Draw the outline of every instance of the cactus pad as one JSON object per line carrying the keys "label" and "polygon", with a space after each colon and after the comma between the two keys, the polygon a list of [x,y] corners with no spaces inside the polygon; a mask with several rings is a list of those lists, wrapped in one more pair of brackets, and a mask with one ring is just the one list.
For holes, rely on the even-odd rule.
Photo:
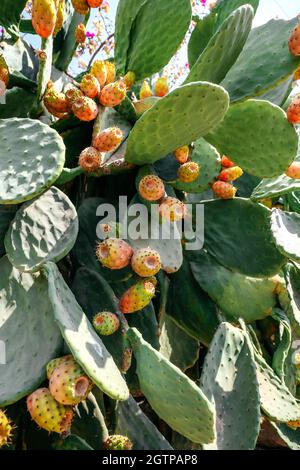
{"label": "cactus pad", "polygon": [[290,212],[282,211],[278,209],[273,209],[271,217],[271,226],[272,232],[276,245],[281,252],[287,257],[291,259],[300,262],[300,248],[299,244],[300,230],[300,215],[294,212]]}
{"label": "cactus pad", "polygon": [[5,249],[4,242],[5,236],[10,224],[14,217],[17,209],[17,205],[4,205],[0,206],[0,256],[1,256],[5,253]]}
{"label": "cactus pad", "polygon": [[264,179],[257,185],[252,194],[251,197],[252,200],[258,200],[266,198],[275,198],[282,195],[287,194],[291,192],[298,191],[300,190],[300,180],[297,180],[290,178],[284,174],[276,178],[268,178]]}

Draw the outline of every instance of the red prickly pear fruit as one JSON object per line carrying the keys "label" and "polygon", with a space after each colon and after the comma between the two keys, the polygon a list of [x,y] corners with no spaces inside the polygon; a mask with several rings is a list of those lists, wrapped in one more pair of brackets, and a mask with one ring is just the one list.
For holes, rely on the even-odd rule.
{"label": "red prickly pear fruit", "polygon": [[109,312],[105,311],[96,314],[93,319],[93,325],[96,330],[100,335],[107,336],[114,334],[119,328],[120,324],[119,320],[116,314]]}
{"label": "red prickly pear fruit", "polygon": [[149,201],[157,201],[163,198],[165,194],[165,187],[163,182],[158,176],[154,175],[147,175],[141,179],[139,183],[139,193],[142,198]]}
{"label": "red prickly pear fruit", "polygon": [[9,444],[12,435],[13,427],[10,420],[9,419],[6,415],[4,411],[0,409],[0,448],[8,444]]}
{"label": "red prickly pear fruit", "polygon": [[98,8],[102,5],[103,1],[104,0],[87,0],[87,2],[90,8]]}
{"label": "red prickly pear fruit", "polygon": [[55,368],[62,364],[73,360],[73,359],[71,355],[67,355],[51,360],[46,366],[46,371],[48,380],[49,380]]}
{"label": "red prickly pear fruit", "polygon": [[132,450],[133,446],[133,445],[129,438],[125,436],[119,435],[110,435],[106,440],[103,444],[104,444],[104,448],[108,450]]}
{"label": "red prickly pear fruit", "polygon": [[152,97],[153,95],[151,88],[148,82],[146,81],[144,81],[140,90],[139,96],[140,98],[140,100],[144,100],[146,98]]}
{"label": "red prickly pear fruit", "polygon": [[221,163],[222,167],[227,168],[234,167],[235,165],[227,156],[223,155],[221,161]]}
{"label": "red prickly pear fruit", "polygon": [[127,90],[130,90],[133,85],[134,85],[136,78],[136,76],[134,72],[128,71],[122,80],[125,85]]}
{"label": "red prickly pear fruit", "polygon": [[188,162],[186,163],[181,165],[179,169],[178,170],[178,178],[181,182],[186,183],[190,183],[196,180],[198,177],[200,173],[200,169],[199,165],[195,162]]}
{"label": "red prickly pear fruit", "polygon": [[178,221],[185,218],[187,214],[187,209],[184,203],[179,200],[176,198],[171,197],[167,197],[162,200],[162,201],[159,206],[159,212],[162,218],[169,220],[173,222]]}
{"label": "red prickly pear fruit", "polygon": [[33,420],[42,428],[50,432],[55,432],[60,434],[69,431],[71,426],[74,413],[71,407],[67,406],[67,407],[57,402],[52,396],[48,388],[40,388],[27,397],[27,408]]}
{"label": "red prickly pear fruit", "polygon": [[154,276],[158,273],[161,268],[161,261],[160,254],[155,250],[151,248],[142,248],[136,251],[135,251],[133,255],[131,260],[131,264],[133,271],[141,277],[149,277]]}
{"label": "red prickly pear fruit", "polygon": [[160,77],[157,81],[155,85],[155,95],[159,97],[163,97],[169,93],[169,90],[168,81],[167,77]]}
{"label": "red prickly pear fruit", "polygon": [[287,118],[290,123],[295,124],[299,124],[300,122],[300,93],[293,98],[292,102],[289,106],[287,110]]}
{"label": "red prickly pear fruit", "polygon": [[176,149],[173,153],[174,153],[174,156],[177,162],[181,164],[185,164],[188,161],[189,157],[189,146],[185,145]]}
{"label": "red prickly pear fruit", "polygon": [[86,15],[89,12],[90,8],[86,0],[71,0],[72,2],[73,7],[76,12],[82,15]]}
{"label": "red prickly pear fruit", "polygon": [[126,85],[121,81],[115,81],[117,82],[110,83],[105,86],[101,91],[99,100],[101,104],[102,105],[106,107],[113,107],[117,106],[125,99],[126,95]]}
{"label": "red prickly pear fruit", "polygon": [[63,113],[67,113],[70,109],[70,105],[64,93],[62,92],[57,91],[54,86],[53,82],[49,81],[47,87],[43,100],[44,104],[46,108],[51,114],[56,113],[62,114]]}
{"label": "red prickly pear fruit", "polygon": [[125,240],[114,238],[110,238],[105,240],[98,244],[96,251],[96,255],[101,264],[106,267],[110,269],[115,270],[121,269],[129,265],[133,252],[133,251],[129,244],[124,241]]}
{"label": "red prickly pear fruit", "polygon": [[85,400],[93,385],[89,378],[86,375],[81,367],[73,360],[66,361],[55,368],[51,375],[49,382],[49,389],[52,396],[57,402],[63,405],[68,405],[73,406]]}
{"label": "red prickly pear fruit", "polygon": [[86,96],[82,96],[84,97],[78,98],[76,100],[72,105],[72,110],[75,116],[82,121],[88,122],[93,120],[97,117],[98,113],[98,107],[96,103],[90,98]]}
{"label": "red prickly pear fruit", "polygon": [[300,179],[300,162],[293,162],[286,171],[285,174],[289,177],[293,179]]}
{"label": "red prickly pear fruit", "polygon": [[92,143],[95,148],[101,152],[110,152],[116,149],[121,143],[123,138],[123,134],[121,130],[117,127],[112,127],[106,129],[102,131],[94,137]]}
{"label": "red prickly pear fruit", "polygon": [[289,40],[289,49],[292,55],[293,54],[295,56],[300,56],[300,24],[298,24],[294,29],[291,34]]}
{"label": "red prickly pear fruit", "polygon": [[134,285],[127,290],[122,296],[120,300],[120,309],[123,314],[128,314],[136,312],[146,307],[150,303],[152,299],[155,294],[155,287],[152,281],[150,281],[147,279],[141,279]]}
{"label": "red prickly pear fruit", "polygon": [[80,86],[81,91],[87,96],[92,99],[98,97],[100,92],[100,85],[98,81],[94,75],[90,74],[85,74],[83,78],[82,79]]}
{"label": "red prickly pear fruit", "polygon": [[107,67],[105,61],[100,60],[96,60],[93,64],[91,68],[90,73],[96,77],[101,87],[103,87],[105,84],[107,80]]}
{"label": "red prickly pear fruit", "polygon": [[227,182],[220,181],[216,181],[212,186],[212,189],[216,196],[217,196],[222,199],[232,199],[235,197],[237,190],[233,185]]}
{"label": "red prickly pear fruit", "polygon": [[227,168],[223,169],[220,173],[218,177],[218,179],[225,182],[234,181],[241,177],[243,174],[243,170],[238,166],[233,166],[235,167]]}
{"label": "red prickly pear fruit", "polygon": [[32,24],[35,31],[38,35],[44,39],[50,37],[53,33],[55,28],[57,17],[57,12],[56,7],[55,0],[33,0],[32,5]]}
{"label": "red prickly pear fruit", "polygon": [[82,23],[78,25],[75,32],[75,39],[78,44],[84,44],[86,40],[86,28],[84,24]]}
{"label": "red prickly pear fruit", "polygon": [[115,65],[114,63],[109,61],[104,61],[105,65],[107,74],[106,83],[107,84],[114,82],[116,78],[116,70]]}
{"label": "red prickly pear fruit", "polygon": [[81,153],[79,157],[79,164],[82,169],[87,173],[93,173],[97,171],[98,171],[101,166],[103,159],[103,155],[97,150],[93,147],[86,147]]}
{"label": "red prickly pear fruit", "polygon": [[67,89],[66,88],[65,95],[67,100],[70,106],[72,106],[75,101],[80,98],[83,98],[84,96],[84,95],[80,89],[72,86]]}
{"label": "red prickly pear fruit", "polygon": [[57,8],[57,17],[53,35],[55,38],[62,28],[65,18],[65,12],[66,14],[65,7],[65,0],[56,0]]}

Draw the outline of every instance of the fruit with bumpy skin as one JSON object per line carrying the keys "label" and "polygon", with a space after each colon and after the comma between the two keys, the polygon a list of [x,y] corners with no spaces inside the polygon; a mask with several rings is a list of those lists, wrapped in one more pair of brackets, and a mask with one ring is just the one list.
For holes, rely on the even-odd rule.
{"label": "fruit with bumpy skin", "polygon": [[289,106],[287,110],[287,118],[290,123],[295,124],[299,124],[300,122],[300,93],[293,98],[292,102]]}
{"label": "fruit with bumpy skin", "polygon": [[106,81],[107,84],[114,82],[116,78],[116,72],[115,65],[114,63],[109,61],[105,61],[105,65],[107,74]]}
{"label": "fruit with bumpy skin", "polygon": [[82,23],[76,27],[75,36],[76,42],[79,44],[84,44],[86,40],[86,28],[84,24]]}
{"label": "fruit with bumpy skin", "polygon": [[296,161],[292,163],[286,171],[285,174],[289,177],[293,179],[300,179],[300,162],[296,162]]}
{"label": "fruit with bumpy skin", "polygon": [[100,335],[107,336],[114,334],[119,328],[120,324],[119,320],[116,314],[115,314],[111,312],[104,311],[96,314],[93,319],[93,325],[95,329]]}
{"label": "fruit with bumpy skin", "polygon": [[291,421],[287,423],[288,426],[294,430],[298,429],[299,427],[300,429],[300,420],[296,421]]}
{"label": "fruit with bumpy skin", "polygon": [[117,127],[112,127],[106,129],[102,131],[94,137],[92,143],[95,148],[101,152],[110,152],[116,149],[121,143],[123,138],[123,134],[121,130]]}
{"label": "fruit with bumpy skin", "polygon": [[139,96],[141,100],[145,99],[146,98],[152,97],[153,95],[151,88],[148,82],[145,80],[142,85],[141,89],[140,90]]}
{"label": "fruit with bumpy skin", "polygon": [[100,86],[99,82],[95,76],[91,74],[85,74],[82,79],[80,86],[81,91],[87,96],[92,99],[97,97],[98,95],[99,97],[100,90]]}
{"label": "fruit with bumpy skin", "polygon": [[50,432],[55,432],[60,434],[69,431],[71,426],[74,413],[71,407],[67,406],[67,407],[57,402],[52,396],[48,388],[40,388],[27,397],[27,408],[33,420],[42,428]]}
{"label": "fruit with bumpy skin", "polygon": [[76,12],[82,15],[86,15],[89,12],[90,8],[86,0],[71,0],[72,2],[73,7]]}
{"label": "fruit with bumpy skin", "polygon": [[72,87],[67,88],[65,92],[65,97],[71,107],[75,101],[80,98],[83,98],[84,96],[84,95],[80,89],[76,87],[70,86]]}
{"label": "fruit with bumpy skin", "polygon": [[127,314],[134,313],[146,307],[151,301],[155,294],[155,287],[152,281],[150,281],[147,279],[141,279],[135,284],[126,291],[122,296],[120,300],[120,309],[123,314]]}
{"label": "fruit with bumpy skin", "polygon": [[223,169],[218,176],[218,179],[225,182],[234,181],[241,177],[243,174],[243,170],[238,166],[233,166],[235,167],[227,168]]}
{"label": "fruit with bumpy skin", "polygon": [[105,61],[100,60],[96,60],[93,64],[91,68],[90,73],[96,77],[101,87],[102,87],[105,85],[107,78],[107,69]]}
{"label": "fruit with bumpy skin", "polygon": [[90,8],[97,8],[101,6],[103,2],[103,0],[87,0],[87,2]]}
{"label": "fruit with bumpy skin", "polygon": [[163,97],[169,93],[169,90],[168,81],[167,77],[161,77],[156,81],[155,88],[155,95],[159,97]]}
{"label": "fruit with bumpy skin", "polygon": [[154,276],[160,271],[161,267],[161,261],[160,254],[155,250],[151,248],[141,248],[134,252],[131,260],[131,264],[133,271],[141,277],[147,277]]}
{"label": "fruit with bumpy skin", "polygon": [[99,238],[103,240],[109,238],[120,238],[121,228],[121,224],[116,222],[110,222],[108,223],[100,224],[99,227],[100,231]]}
{"label": "fruit with bumpy skin", "polygon": [[99,100],[101,104],[102,105],[106,107],[113,107],[117,106],[125,99],[126,95],[126,85],[121,81],[115,81],[117,82],[110,83],[105,86],[101,91]]}
{"label": "fruit with bumpy skin", "polygon": [[235,165],[227,156],[223,155],[221,161],[221,163],[222,167],[227,168],[234,167]]}
{"label": "fruit with bumpy skin", "polygon": [[181,220],[185,218],[187,214],[187,209],[185,204],[176,198],[172,197],[167,197],[162,200],[162,201],[159,206],[159,213],[163,219],[166,219],[172,221],[172,222]]}
{"label": "fruit with bumpy skin", "polygon": [[119,435],[112,435],[108,437],[104,443],[104,448],[108,450],[132,450],[133,446],[133,445],[129,438],[125,436]]}
{"label": "fruit with bumpy skin", "polygon": [[165,187],[163,182],[158,176],[154,175],[146,175],[140,180],[139,185],[139,193],[142,198],[149,201],[157,201],[163,198],[165,194]]}
{"label": "fruit with bumpy skin", "polygon": [[9,444],[10,439],[12,434],[13,427],[9,419],[6,415],[4,411],[0,409],[0,448],[8,444]]}
{"label": "fruit with bumpy skin", "polygon": [[69,362],[67,361],[72,361],[73,359],[71,355],[66,355],[61,357],[53,359],[46,365],[46,371],[48,380],[50,380],[52,374],[55,368],[59,366],[64,363]]}
{"label": "fruit with bumpy skin", "polygon": [[127,347],[128,348],[124,348],[123,353],[121,367],[121,369],[120,369],[123,374],[126,374],[130,368],[131,366],[132,360],[132,356],[133,352],[132,349]]}
{"label": "fruit with bumpy skin", "polygon": [[258,202],[268,208],[271,209],[273,205],[273,200],[270,198],[265,198],[258,201]]}
{"label": "fruit with bumpy skin", "polygon": [[115,270],[121,269],[129,265],[133,252],[132,248],[128,243],[121,239],[114,238],[110,238],[105,240],[98,244],[96,251],[96,255],[100,263],[104,266],[110,269]]}
{"label": "fruit with bumpy skin", "polygon": [[44,97],[43,101],[46,108],[52,115],[54,110],[55,113],[67,113],[70,109],[70,105],[64,93],[56,90],[52,81],[48,81],[47,88]]}
{"label": "fruit with bumpy skin", "polygon": [[200,168],[197,162],[188,162],[184,164],[179,167],[178,172],[178,178],[181,182],[186,183],[190,183],[196,180],[198,177],[200,173]]}
{"label": "fruit with bumpy skin", "polygon": [[173,153],[174,153],[174,156],[177,162],[181,164],[185,164],[188,161],[189,157],[189,147],[190,146],[186,145],[176,149]]}
{"label": "fruit with bumpy skin", "polygon": [[56,9],[55,0],[33,0],[32,5],[32,24],[35,31],[40,37],[45,39],[49,37],[53,34],[55,28],[57,17],[57,11]]}
{"label": "fruit with bumpy skin", "polygon": [[56,36],[62,28],[65,18],[65,0],[56,0],[57,8],[57,17],[55,26],[54,30],[53,35],[55,38]]}
{"label": "fruit with bumpy skin", "polygon": [[293,30],[289,39],[289,49],[291,53],[295,56],[300,56],[300,24],[298,24]]}
{"label": "fruit with bumpy skin", "polygon": [[9,72],[8,67],[5,60],[1,55],[0,57],[0,80],[4,82],[4,83],[7,88],[9,81]]}
{"label": "fruit with bumpy skin", "polygon": [[52,396],[57,402],[63,405],[68,405],[73,406],[85,400],[93,385],[89,378],[86,375],[81,367],[72,359],[64,362],[55,368],[51,375],[49,382],[49,389]]}
{"label": "fruit with bumpy skin", "polygon": [[93,147],[86,147],[81,153],[79,157],[79,164],[82,169],[87,173],[93,173],[97,171],[101,166],[103,159],[103,155],[98,150]]}
{"label": "fruit with bumpy skin", "polygon": [[72,110],[75,116],[82,121],[88,122],[93,120],[97,117],[98,113],[98,107],[96,103],[90,98],[86,96],[82,96],[84,97],[77,98],[72,105]]}
{"label": "fruit with bumpy skin", "polygon": [[134,72],[128,71],[122,80],[125,85],[127,90],[130,90],[133,85],[134,85],[136,78],[136,76]]}
{"label": "fruit with bumpy skin", "polygon": [[237,190],[233,185],[227,182],[220,181],[216,181],[212,186],[212,189],[216,196],[222,199],[232,199],[235,197]]}

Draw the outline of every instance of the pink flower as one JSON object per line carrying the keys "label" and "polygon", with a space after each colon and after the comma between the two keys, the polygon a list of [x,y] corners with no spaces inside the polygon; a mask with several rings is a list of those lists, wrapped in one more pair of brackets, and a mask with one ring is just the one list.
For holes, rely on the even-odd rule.
{"label": "pink flower", "polygon": [[204,8],[206,6],[207,0],[201,0],[201,4]]}
{"label": "pink flower", "polygon": [[86,37],[89,38],[94,38],[95,36],[95,34],[87,31],[86,33]]}

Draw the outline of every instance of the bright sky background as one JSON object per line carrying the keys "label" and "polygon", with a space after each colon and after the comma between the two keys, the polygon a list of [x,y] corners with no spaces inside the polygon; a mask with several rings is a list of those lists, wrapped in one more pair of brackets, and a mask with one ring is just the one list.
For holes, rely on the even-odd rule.
{"label": "bright sky background", "polygon": [[[263,24],[272,18],[278,17],[284,19],[290,19],[300,14],[300,0],[260,0],[260,4],[253,24],[256,26]],[[117,3],[117,1],[113,0],[113,3]]]}

